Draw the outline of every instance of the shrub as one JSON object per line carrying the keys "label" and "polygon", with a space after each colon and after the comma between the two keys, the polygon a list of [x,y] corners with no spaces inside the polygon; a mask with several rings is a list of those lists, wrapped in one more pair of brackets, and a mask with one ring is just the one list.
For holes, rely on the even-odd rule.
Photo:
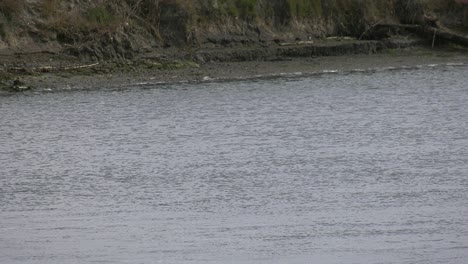
{"label": "shrub", "polygon": [[199,1],[204,7],[202,10],[203,14],[208,15],[208,18],[219,18],[224,19],[226,16],[231,17],[239,17],[246,20],[252,20],[257,16],[256,11],[257,0],[217,0],[212,2],[207,5],[204,1]]}
{"label": "shrub", "polygon": [[233,17],[239,16],[239,12],[236,6],[233,2],[234,1],[224,1],[223,6],[223,13],[224,13],[230,16],[235,16]]}
{"label": "shrub", "polygon": [[243,18],[247,20],[251,20],[255,18],[256,16],[255,8],[257,3],[257,0],[237,0],[236,2],[236,6],[238,10],[239,15]]}
{"label": "shrub", "polygon": [[3,23],[0,23],[0,40],[3,39],[5,39],[7,34],[5,26]]}
{"label": "shrub", "polygon": [[14,17],[23,11],[25,3],[25,0],[1,0],[0,3],[0,13],[2,14],[9,20],[13,19]]}
{"label": "shrub", "polygon": [[44,0],[39,2],[39,9],[43,17],[49,17],[55,15],[57,11],[59,5],[61,1],[62,0]]}
{"label": "shrub", "polygon": [[396,10],[398,15],[404,24],[405,23],[412,24],[420,22],[417,20],[420,19],[422,16],[424,12],[424,5],[423,1],[419,0],[398,0],[397,3]]}
{"label": "shrub", "polygon": [[105,7],[101,6],[97,6],[89,9],[86,14],[86,18],[90,23],[94,25],[105,26],[111,25],[112,23],[116,21],[116,20],[115,16],[108,11]]}
{"label": "shrub", "polygon": [[292,17],[301,18],[305,18],[320,15],[322,11],[321,0],[287,0],[289,15]]}

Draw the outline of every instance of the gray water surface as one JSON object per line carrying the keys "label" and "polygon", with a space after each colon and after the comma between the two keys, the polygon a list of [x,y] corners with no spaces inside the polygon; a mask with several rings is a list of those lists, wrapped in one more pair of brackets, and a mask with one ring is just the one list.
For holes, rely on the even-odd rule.
{"label": "gray water surface", "polygon": [[468,264],[468,68],[444,66],[407,70],[323,75],[292,79],[250,80],[235,82],[144,86],[115,90],[103,90],[21,95],[0,98],[0,263],[267,263],[452,264]]}

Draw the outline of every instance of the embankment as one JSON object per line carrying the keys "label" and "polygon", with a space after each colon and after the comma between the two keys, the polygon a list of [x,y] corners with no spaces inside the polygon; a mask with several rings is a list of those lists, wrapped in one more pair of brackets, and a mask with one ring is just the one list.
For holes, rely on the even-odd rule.
{"label": "embankment", "polygon": [[468,47],[467,28],[468,12],[467,7],[453,0],[244,0],[130,0],[116,1],[104,0],[96,1],[74,0],[1,0],[0,8],[0,79],[11,79],[18,75],[65,71],[93,73],[114,71],[116,67],[122,70],[138,67],[161,69],[182,67],[214,61],[225,61],[279,60],[289,57],[306,57],[373,53],[390,48],[403,48],[422,44],[436,46],[451,42]]}

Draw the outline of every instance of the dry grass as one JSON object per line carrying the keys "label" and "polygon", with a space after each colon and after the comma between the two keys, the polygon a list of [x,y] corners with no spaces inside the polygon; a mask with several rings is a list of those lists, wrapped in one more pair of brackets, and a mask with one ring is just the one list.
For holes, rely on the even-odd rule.
{"label": "dry grass", "polygon": [[38,6],[42,16],[46,18],[51,17],[57,14],[61,0],[43,0],[38,3],[39,6]]}
{"label": "dry grass", "polygon": [[[396,21],[400,18],[402,23],[415,23],[428,12],[445,15],[451,9],[456,21],[460,13],[452,0],[317,0],[122,0],[118,1],[108,0],[40,0],[33,1],[23,0],[0,0],[0,36],[4,39],[18,30],[14,28],[27,23],[40,23],[39,28],[55,32],[64,42],[75,42],[87,37],[91,39],[99,34],[129,31],[149,32],[161,40],[161,33],[174,34],[179,32],[190,33],[206,26],[230,28],[249,26],[272,25],[272,30],[287,30],[288,26],[298,23],[305,27],[316,27],[317,34],[330,34],[359,36],[375,23],[389,19]],[[181,38],[183,34],[173,35],[175,39]],[[40,15],[40,19],[31,19]]]}
{"label": "dry grass", "polygon": [[102,34],[116,31],[120,26],[124,24],[124,16],[113,12],[104,1],[100,4],[94,4],[90,5],[86,8],[75,8],[65,12],[63,6],[60,5],[61,0],[45,0],[40,3],[38,7],[44,19],[41,25],[41,27],[47,30],[52,31],[57,33],[57,38],[61,41],[67,43],[75,43],[81,41],[89,36],[96,34]]}
{"label": "dry grass", "polygon": [[3,16],[9,20],[13,20],[12,19],[23,11],[25,6],[25,0],[1,0],[0,3],[0,13],[4,15]]}

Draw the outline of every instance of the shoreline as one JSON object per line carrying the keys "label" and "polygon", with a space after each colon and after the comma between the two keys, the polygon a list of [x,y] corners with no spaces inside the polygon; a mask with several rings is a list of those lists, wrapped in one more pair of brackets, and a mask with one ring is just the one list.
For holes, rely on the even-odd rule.
{"label": "shoreline", "polygon": [[[190,62],[182,62],[169,68],[133,67],[131,70],[117,68],[94,71],[86,68],[69,71],[45,72],[32,74],[28,73],[19,74],[21,81],[35,89],[19,93],[37,93],[82,90],[113,89],[142,85],[156,85],[184,83],[195,83],[229,81],[236,81],[250,79],[288,78],[318,75],[332,73],[372,72],[383,70],[402,70],[417,69],[418,67],[444,65],[461,66],[468,65],[468,52],[463,49],[432,49],[424,47],[385,50],[375,54],[355,54],[335,56],[302,57],[283,57],[277,60],[261,61],[217,62],[209,62],[201,64]],[[2,90],[0,94],[13,94],[18,92]]]}
{"label": "shoreline", "polygon": [[427,1],[395,2],[357,1],[341,0],[330,3],[320,1],[306,2],[293,0],[215,1],[202,0],[158,1],[78,1],[24,3],[16,1],[6,1],[0,5],[0,93],[36,91],[51,91],[142,82],[168,83],[239,79],[287,75],[297,73],[310,74],[328,71],[340,71],[447,63],[452,61],[437,58],[439,56],[457,57],[453,61],[465,63],[468,50],[468,22],[463,4],[452,1],[431,0]]}

